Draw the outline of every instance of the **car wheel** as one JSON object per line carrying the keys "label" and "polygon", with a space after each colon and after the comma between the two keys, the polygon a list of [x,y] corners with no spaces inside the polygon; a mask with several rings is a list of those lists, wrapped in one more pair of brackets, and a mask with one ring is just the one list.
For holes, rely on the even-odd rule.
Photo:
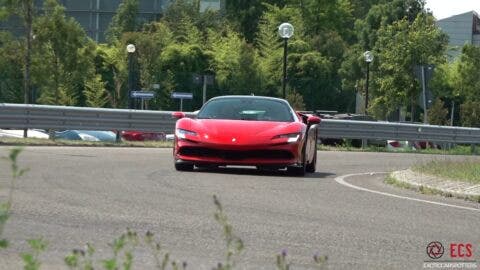
{"label": "car wheel", "polygon": [[306,172],[306,142],[305,142],[302,148],[302,164],[298,166],[291,166],[287,167],[287,172],[292,175],[299,176],[304,176]]}
{"label": "car wheel", "polygon": [[190,163],[177,163],[176,161],[175,165],[175,169],[178,171],[192,171],[194,165]]}
{"label": "car wheel", "polygon": [[298,176],[304,176],[306,172],[306,167],[304,162],[301,166],[291,166],[287,167],[287,173],[291,175]]}
{"label": "car wheel", "polygon": [[314,173],[316,170],[317,153],[317,146],[315,143],[315,148],[314,152],[315,150],[314,156],[312,162],[307,164],[306,167],[306,171],[310,173]]}

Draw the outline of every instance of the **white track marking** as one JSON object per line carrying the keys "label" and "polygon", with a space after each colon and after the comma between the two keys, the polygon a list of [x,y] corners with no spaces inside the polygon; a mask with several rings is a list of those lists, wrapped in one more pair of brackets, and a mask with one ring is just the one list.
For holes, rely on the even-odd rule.
{"label": "white track marking", "polygon": [[469,207],[460,206],[456,205],[438,202],[431,201],[420,199],[402,196],[378,191],[372,190],[354,185],[346,182],[345,178],[356,176],[368,175],[381,174],[386,174],[386,172],[370,172],[367,173],[350,174],[336,177],[335,180],[338,183],[344,186],[352,188],[358,190],[372,193],[390,197],[407,200],[425,203],[442,206],[450,207],[459,209],[475,211],[480,213],[480,209]]}

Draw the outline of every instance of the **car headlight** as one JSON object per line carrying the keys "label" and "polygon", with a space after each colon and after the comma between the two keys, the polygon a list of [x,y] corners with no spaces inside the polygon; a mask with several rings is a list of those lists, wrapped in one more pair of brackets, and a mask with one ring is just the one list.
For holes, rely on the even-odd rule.
{"label": "car headlight", "polygon": [[82,140],[87,141],[100,141],[99,139],[91,135],[84,133],[79,133],[78,135]]}
{"label": "car headlight", "polygon": [[299,133],[292,133],[288,134],[284,134],[275,136],[273,139],[282,139],[286,138],[288,143],[292,143],[297,142],[300,138],[301,134]]}
{"label": "car headlight", "polygon": [[182,139],[186,139],[186,137],[187,135],[192,136],[197,136],[197,133],[192,131],[181,129],[176,129],[175,135],[179,138]]}

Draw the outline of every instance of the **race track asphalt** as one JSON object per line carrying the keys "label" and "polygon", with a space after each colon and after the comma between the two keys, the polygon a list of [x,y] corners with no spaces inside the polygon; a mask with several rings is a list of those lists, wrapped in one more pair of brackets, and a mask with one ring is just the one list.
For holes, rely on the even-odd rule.
{"label": "race track asphalt", "polygon": [[[390,172],[433,159],[463,160],[468,157],[390,153],[318,152],[317,173],[301,177],[291,177],[282,172],[261,172],[248,168],[228,168],[187,172],[174,171],[170,149],[130,148],[55,147],[26,147],[19,158],[20,165],[30,170],[18,180],[13,202],[13,212],[3,234],[11,243],[9,249],[0,251],[0,269],[21,269],[20,253],[28,250],[26,239],[42,237],[48,242],[48,249],[41,257],[43,269],[67,269],[62,258],[74,248],[83,248],[87,242],[96,247],[95,260],[110,258],[112,254],[108,244],[128,228],[142,234],[152,231],[173,259],[189,262],[187,269],[211,269],[224,260],[225,246],[222,236],[222,229],[213,218],[214,208],[212,196],[218,194],[236,234],[244,241],[245,250],[237,259],[237,269],[275,269],[275,255],[286,249],[293,269],[313,269],[312,256],[316,253],[328,256],[327,269],[422,269],[424,261],[433,261],[426,254],[427,243],[440,241],[445,246],[445,253],[441,260],[477,260],[480,266],[480,204],[451,198],[420,194],[383,184],[386,174],[372,172]],[[141,247],[134,252],[134,269],[154,269],[154,260],[147,248]],[[452,243],[472,243],[473,253],[472,257],[452,258],[449,249]],[[0,198],[5,199],[10,173],[9,164],[3,159],[0,163]],[[379,194],[340,184],[340,177],[349,185],[383,193]],[[7,156],[9,147],[0,147],[0,156]],[[465,207],[460,209],[449,205]],[[363,175],[341,176],[368,173]]]}

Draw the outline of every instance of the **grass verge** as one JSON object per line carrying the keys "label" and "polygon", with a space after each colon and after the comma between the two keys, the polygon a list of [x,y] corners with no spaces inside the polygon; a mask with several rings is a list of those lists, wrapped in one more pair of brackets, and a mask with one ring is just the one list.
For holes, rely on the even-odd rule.
{"label": "grass verge", "polygon": [[385,178],[384,182],[387,184],[397,187],[411,190],[427,195],[438,195],[446,197],[453,197],[466,200],[475,202],[480,203],[480,196],[461,195],[457,193],[454,193],[446,192],[436,189],[424,186],[415,186],[397,179],[391,175],[389,175]]}
{"label": "grass verge", "polygon": [[480,161],[470,160],[460,161],[441,160],[443,161],[434,160],[427,163],[418,165],[413,167],[412,170],[418,172],[459,181],[468,182],[474,184],[480,184]]}
{"label": "grass verge", "polygon": [[374,146],[368,146],[365,148],[359,148],[347,145],[337,146],[320,145],[322,144],[318,145],[318,150],[325,151],[338,151],[361,152],[378,152],[401,153],[407,153],[424,154],[447,155],[475,155],[471,151],[471,146],[463,146],[459,145],[448,150],[446,149],[431,149],[433,148],[426,149],[412,150],[408,149],[404,149],[393,152],[394,151],[388,151],[386,147]]}
{"label": "grass verge", "polygon": [[137,141],[123,141],[119,143],[111,142],[93,142],[87,141],[65,140],[51,140],[47,139],[23,138],[4,138],[0,137],[0,145],[19,146],[76,146],[87,147],[85,146],[94,147],[136,147],[159,148],[169,148],[173,146],[173,142],[169,141]]}

